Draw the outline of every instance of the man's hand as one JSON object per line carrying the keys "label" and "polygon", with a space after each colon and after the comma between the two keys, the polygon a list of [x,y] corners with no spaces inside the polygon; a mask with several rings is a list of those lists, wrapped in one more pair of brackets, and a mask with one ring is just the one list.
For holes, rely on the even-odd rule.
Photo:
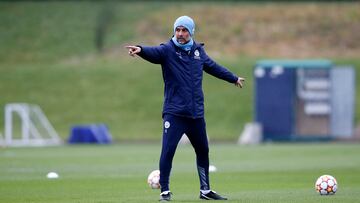
{"label": "man's hand", "polygon": [[241,77],[238,77],[238,79],[235,84],[236,86],[242,88],[243,86],[243,82],[245,82],[245,79]]}
{"label": "man's hand", "polygon": [[133,57],[137,54],[141,52],[141,48],[137,46],[126,46],[124,47],[128,49],[128,54]]}

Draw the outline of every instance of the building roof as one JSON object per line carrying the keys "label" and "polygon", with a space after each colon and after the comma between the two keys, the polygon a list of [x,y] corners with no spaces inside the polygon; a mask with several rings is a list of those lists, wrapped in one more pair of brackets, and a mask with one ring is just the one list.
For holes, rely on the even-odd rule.
{"label": "building roof", "polygon": [[277,66],[281,66],[283,68],[331,68],[333,64],[332,61],[325,59],[313,59],[301,60],[285,59],[287,60],[279,59],[267,59],[265,60],[261,60],[256,63],[255,67],[270,68]]}

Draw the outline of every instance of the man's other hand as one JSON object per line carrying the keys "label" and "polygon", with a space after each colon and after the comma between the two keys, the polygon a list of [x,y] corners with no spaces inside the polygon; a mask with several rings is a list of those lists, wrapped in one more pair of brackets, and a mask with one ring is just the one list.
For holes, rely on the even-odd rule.
{"label": "man's other hand", "polygon": [[245,82],[245,79],[241,77],[238,77],[238,79],[235,84],[236,86],[242,88],[243,86],[243,82]]}

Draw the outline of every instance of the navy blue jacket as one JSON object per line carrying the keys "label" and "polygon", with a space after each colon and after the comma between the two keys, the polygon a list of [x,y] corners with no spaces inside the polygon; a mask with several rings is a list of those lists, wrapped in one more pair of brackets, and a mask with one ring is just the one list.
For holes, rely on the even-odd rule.
{"label": "navy blue jacket", "polygon": [[227,81],[234,84],[238,79],[238,77],[212,60],[206,53],[203,47],[203,44],[194,43],[190,51],[185,51],[177,47],[170,39],[170,41],[159,46],[141,46],[141,51],[138,55],[149,62],[157,64],[161,64],[164,83],[164,95],[163,114],[171,114],[184,117],[196,118],[200,118],[204,117],[204,100],[202,86],[203,70],[208,73],[216,77]]}

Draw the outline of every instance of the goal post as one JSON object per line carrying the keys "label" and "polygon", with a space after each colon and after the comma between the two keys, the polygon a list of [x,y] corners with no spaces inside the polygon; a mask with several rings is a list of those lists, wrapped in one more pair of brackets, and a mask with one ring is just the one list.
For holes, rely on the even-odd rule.
{"label": "goal post", "polygon": [[[39,146],[58,145],[62,143],[62,141],[57,133],[41,109],[38,105],[23,103],[10,103],[5,105],[5,128],[4,137],[2,143],[6,146]],[[20,119],[20,136],[17,136],[15,132],[15,126],[17,126],[15,122],[15,115]]]}

